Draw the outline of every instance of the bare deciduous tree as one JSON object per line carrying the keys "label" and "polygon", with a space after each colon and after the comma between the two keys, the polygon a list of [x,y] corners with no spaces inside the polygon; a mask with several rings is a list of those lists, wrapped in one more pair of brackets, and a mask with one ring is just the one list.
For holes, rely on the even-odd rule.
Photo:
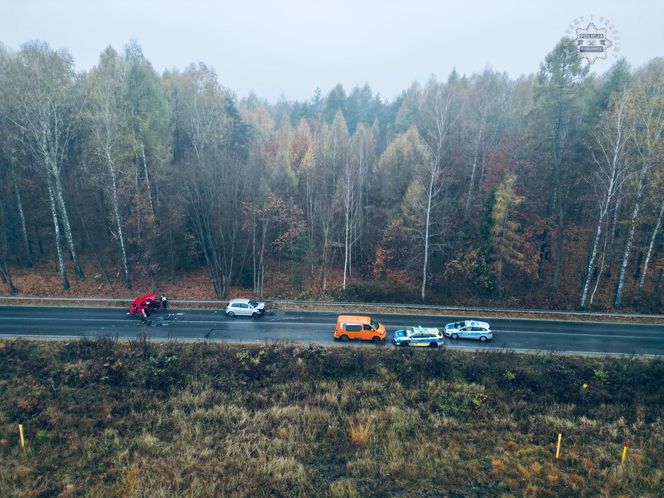
{"label": "bare deciduous tree", "polygon": [[429,160],[426,167],[425,192],[425,206],[424,240],[421,291],[421,300],[425,301],[427,283],[431,237],[432,213],[437,204],[437,199],[442,189],[443,156],[449,131],[458,119],[458,110],[457,97],[454,92],[455,81],[452,75],[446,84],[441,84],[431,79],[425,88],[421,108],[422,121],[420,133],[429,150]]}
{"label": "bare deciduous tree", "polygon": [[589,288],[595,272],[599,246],[606,218],[615,200],[617,194],[629,177],[629,169],[626,159],[627,153],[626,148],[630,138],[631,129],[628,124],[626,112],[627,98],[626,94],[622,93],[615,98],[610,109],[604,116],[594,133],[595,146],[592,150],[593,157],[596,168],[594,176],[594,184],[597,190],[598,216],[594,238],[583,284],[580,302],[580,308],[586,308]]}
{"label": "bare deciduous tree", "polygon": [[[53,51],[45,44],[34,42],[25,45],[14,59],[10,90],[11,122],[18,127],[26,137],[26,143],[30,150],[38,173],[46,180],[52,207],[57,207],[58,213],[52,213],[56,230],[59,220],[62,224],[70,255],[74,263],[76,275],[81,279],[85,278],[77,256],[67,209],[62,181],[62,172],[66,162],[69,142],[72,134],[73,85],[74,81],[73,62],[70,55],[66,53]],[[69,286],[63,265],[59,264],[64,288]]]}

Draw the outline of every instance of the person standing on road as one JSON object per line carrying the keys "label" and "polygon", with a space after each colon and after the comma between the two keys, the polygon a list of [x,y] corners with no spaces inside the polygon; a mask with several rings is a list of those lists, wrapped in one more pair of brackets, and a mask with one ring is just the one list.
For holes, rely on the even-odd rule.
{"label": "person standing on road", "polygon": [[140,308],[140,312],[142,319],[145,323],[149,323],[149,312],[151,311],[150,306],[150,302],[148,301],[144,301],[143,303],[142,301]]}

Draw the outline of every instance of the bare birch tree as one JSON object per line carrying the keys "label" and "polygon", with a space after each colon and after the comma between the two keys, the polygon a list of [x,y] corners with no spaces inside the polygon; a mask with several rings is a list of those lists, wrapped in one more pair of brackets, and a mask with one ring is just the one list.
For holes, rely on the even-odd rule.
{"label": "bare birch tree", "polygon": [[0,277],[9,288],[11,294],[15,294],[17,290],[12,279],[7,263],[7,256],[9,252],[7,240],[7,229],[3,201],[0,197]]}
{"label": "bare birch tree", "polygon": [[[639,164],[637,193],[631,220],[630,229],[627,241],[614,301],[614,306],[620,306],[624,283],[625,273],[634,237],[635,228],[643,193],[649,188],[661,187],[660,183],[664,178],[664,166],[662,162],[664,158],[664,64],[655,63],[645,69],[632,92],[633,96],[632,112],[634,121],[633,140],[636,158]],[[658,232],[659,232],[664,214],[664,199],[659,204],[655,225],[651,234],[637,289],[634,296],[634,301],[637,305],[640,300]]]}
{"label": "bare birch tree", "polygon": [[594,185],[597,191],[598,215],[594,238],[584,278],[580,302],[580,308],[586,308],[589,288],[595,273],[600,241],[602,237],[602,227],[620,189],[629,176],[629,168],[626,160],[627,152],[626,148],[630,138],[630,130],[626,114],[627,96],[623,92],[613,100],[610,110],[605,113],[602,120],[593,134],[595,147],[591,149],[596,169],[593,177]]}
{"label": "bare birch tree", "polygon": [[426,167],[425,192],[425,212],[423,259],[421,289],[421,300],[425,301],[427,284],[431,235],[432,215],[442,188],[442,172],[444,164],[444,155],[447,138],[451,128],[458,119],[458,112],[457,97],[454,92],[454,73],[446,84],[440,84],[432,78],[425,87],[420,110],[422,119],[420,127],[420,133],[429,150],[429,160]]}
{"label": "bare birch tree", "polygon": [[360,124],[351,140],[350,149],[350,156],[344,165],[339,188],[344,220],[343,234],[344,238],[344,264],[342,288],[346,289],[347,278],[352,272],[353,248],[363,234],[361,225],[363,205],[363,196],[367,179],[369,164],[373,157],[373,151],[374,145],[372,131],[364,125]]}
{"label": "bare birch tree", "polygon": [[664,216],[664,195],[662,195],[658,212],[654,228],[652,230],[649,241],[648,247],[641,272],[637,291],[634,300],[635,304],[640,304],[641,298],[645,284],[647,274],[648,274],[649,267],[653,254],[656,240],[660,233]]}
{"label": "bare birch tree", "polygon": [[[24,249],[24,262],[27,267],[32,267],[32,255],[21,191],[16,175],[17,161],[18,157],[25,155],[20,142],[20,136],[16,127],[12,127],[8,117],[11,108],[7,92],[0,92],[0,156],[0,162],[5,163],[11,178],[11,184],[20,220],[22,238]],[[0,44],[0,88],[9,88],[10,70],[12,66],[10,56]]]}
{"label": "bare birch tree", "polygon": [[247,171],[238,155],[238,151],[243,149],[244,136],[238,114],[230,95],[221,88],[215,73],[202,65],[189,67],[182,78],[182,92],[187,112],[187,132],[193,152],[186,180],[186,196],[189,208],[190,225],[205,259],[216,295],[223,298],[231,284],[236,263],[237,246],[241,230],[243,192]]}
{"label": "bare birch tree", "polygon": [[484,160],[484,149],[494,143],[501,125],[501,113],[505,106],[509,88],[505,80],[506,76],[496,74],[489,70],[485,70],[482,74],[475,77],[472,83],[471,90],[467,97],[468,103],[466,107],[466,113],[471,113],[472,126],[476,129],[467,130],[476,134],[472,142],[472,161],[470,178],[468,183],[465,207],[467,213],[470,209],[471,203],[475,190],[475,185],[482,180],[481,176]]}
{"label": "bare birch tree", "polygon": [[[35,161],[35,165],[40,175],[46,180],[50,197],[58,212],[53,214],[54,222],[62,223],[65,237],[77,277],[84,280],[85,276],[78,260],[67,208],[62,180],[62,173],[67,159],[68,147],[72,134],[73,80],[74,76],[72,59],[68,53],[52,51],[46,44],[35,42],[24,45],[16,56],[10,93],[11,121],[26,137],[26,142]],[[64,287],[69,288],[63,263],[60,267]]]}
{"label": "bare birch tree", "polygon": [[341,175],[349,160],[348,156],[349,138],[345,120],[341,111],[337,111],[334,120],[330,126],[323,126],[318,139],[318,147],[315,153],[316,175],[317,184],[316,193],[317,212],[320,220],[319,224],[321,232],[320,263],[320,280],[323,291],[327,289],[329,268],[332,249],[337,246],[334,239],[335,235],[335,206],[334,197],[336,189],[338,176]]}
{"label": "bare birch tree", "polygon": [[92,138],[92,147],[99,159],[105,166],[108,173],[112,217],[115,227],[120,254],[120,259],[125,279],[125,284],[128,289],[132,289],[132,282],[129,267],[118,192],[118,162],[124,161],[130,148],[127,138],[129,130],[126,129],[126,121],[122,114],[122,87],[123,69],[121,65],[121,61],[114,50],[110,47],[102,55],[99,64],[91,73],[88,79],[89,96],[87,103],[85,116],[90,125]]}

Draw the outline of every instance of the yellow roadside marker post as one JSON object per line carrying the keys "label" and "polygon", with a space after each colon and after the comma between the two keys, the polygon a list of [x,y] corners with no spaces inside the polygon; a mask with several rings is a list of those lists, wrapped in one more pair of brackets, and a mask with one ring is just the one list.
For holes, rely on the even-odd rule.
{"label": "yellow roadside marker post", "polygon": [[558,435],[557,447],[556,452],[556,457],[557,461],[559,459],[561,447],[562,435],[560,432]]}
{"label": "yellow roadside marker post", "polygon": [[624,443],[621,460],[621,464],[624,464],[626,459],[628,447],[628,445],[626,441]]}
{"label": "yellow roadside marker post", "polygon": [[25,450],[25,445],[24,434],[23,425],[19,423],[19,427],[20,445],[23,450]]}

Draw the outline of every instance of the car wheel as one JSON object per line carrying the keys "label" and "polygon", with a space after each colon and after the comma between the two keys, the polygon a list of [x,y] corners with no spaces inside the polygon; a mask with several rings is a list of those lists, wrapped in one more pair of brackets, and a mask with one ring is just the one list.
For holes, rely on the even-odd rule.
{"label": "car wheel", "polygon": [[458,335],[456,334],[452,334],[452,339],[458,339]]}
{"label": "car wheel", "polygon": [[487,341],[487,337],[485,336],[480,336],[480,340],[481,342],[485,342]]}
{"label": "car wheel", "polygon": [[343,342],[347,342],[349,341],[349,337],[346,335],[342,335],[340,338],[341,341]]}
{"label": "car wheel", "polygon": [[436,343],[430,343],[429,346],[430,348],[434,348],[438,347],[438,344]]}
{"label": "car wheel", "polygon": [[256,319],[260,316],[257,312],[253,312],[255,313],[252,313],[252,318]]}
{"label": "car wheel", "polygon": [[373,336],[375,337],[372,337],[372,342],[376,343],[380,343],[381,342],[381,338],[377,336]]}
{"label": "car wheel", "polygon": [[229,311],[228,313],[227,311],[227,316],[231,318],[232,318],[236,315],[235,314],[233,311]]}

